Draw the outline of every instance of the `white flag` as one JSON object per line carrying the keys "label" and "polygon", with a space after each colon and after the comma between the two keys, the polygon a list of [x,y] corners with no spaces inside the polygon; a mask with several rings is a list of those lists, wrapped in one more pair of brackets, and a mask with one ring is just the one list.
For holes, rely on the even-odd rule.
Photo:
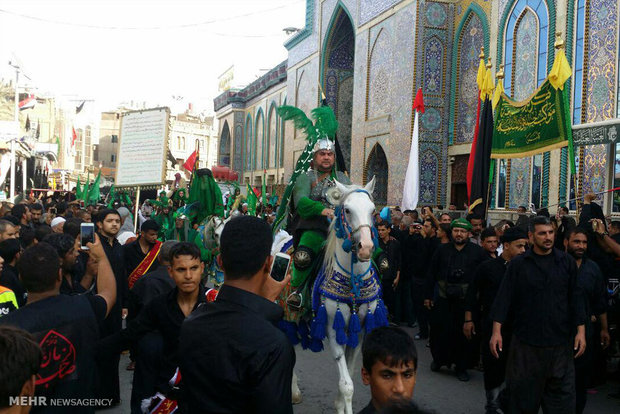
{"label": "white flag", "polygon": [[419,169],[419,126],[418,121],[419,115],[419,111],[416,110],[415,114],[409,161],[404,184],[403,196],[401,206],[401,211],[416,209],[418,203],[419,193],[419,178],[420,174]]}

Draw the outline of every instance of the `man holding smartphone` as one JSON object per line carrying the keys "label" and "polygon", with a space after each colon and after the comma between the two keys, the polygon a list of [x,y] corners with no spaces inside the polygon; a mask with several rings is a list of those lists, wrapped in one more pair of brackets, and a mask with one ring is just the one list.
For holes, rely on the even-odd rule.
{"label": "man holding smartphone", "polygon": [[178,402],[185,412],[220,412],[293,413],[291,385],[295,353],[285,334],[276,327],[284,310],[274,302],[291,278],[287,275],[280,283],[269,277],[272,263],[271,248],[273,237],[269,225],[258,217],[242,216],[227,223],[221,235],[218,263],[224,272],[224,283],[218,294],[217,300],[200,307],[183,323],[179,341],[179,366],[183,381],[183,399]]}

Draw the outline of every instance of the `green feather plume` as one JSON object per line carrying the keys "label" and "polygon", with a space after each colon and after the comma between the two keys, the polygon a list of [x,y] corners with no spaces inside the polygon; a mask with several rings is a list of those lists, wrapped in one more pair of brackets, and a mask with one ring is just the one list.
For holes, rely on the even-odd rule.
{"label": "green feather plume", "polygon": [[335,115],[331,107],[327,106],[322,106],[316,108],[312,110],[312,117],[315,121],[315,127],[321,137],[326,135],[329,139],[333,141],[338,128],[338,123],[336,119]]}
{"label": "green feather plume", "polygon": [[307,136],[307,141],[314,142],[318,137],[316,129],[311,119],[308,118],[304,112],[300,109],[296,107],[292,106],[281,106],[276,109],[278,114],[285,122],[290,120],[294,122],[294,127],[299,130],[303,131]]}

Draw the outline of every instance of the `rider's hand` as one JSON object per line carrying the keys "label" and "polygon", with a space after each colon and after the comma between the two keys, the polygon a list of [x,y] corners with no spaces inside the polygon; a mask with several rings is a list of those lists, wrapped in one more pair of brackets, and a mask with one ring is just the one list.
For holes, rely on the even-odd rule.
{"label": "rider's hand", "polygon": [[334,210],[332,209],[326,208],[322,210],[321,214],[322,216],[326,216],[327,218],[332,219],[334,218]]}

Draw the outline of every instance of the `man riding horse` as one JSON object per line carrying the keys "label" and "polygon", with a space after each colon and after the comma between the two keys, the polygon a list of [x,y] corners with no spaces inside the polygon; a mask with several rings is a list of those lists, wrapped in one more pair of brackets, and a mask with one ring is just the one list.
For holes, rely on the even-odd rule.
{"label": "man riding horse", "polygon": [[288,305],[298,308],[302,306],[303,299],[302,293],[307,284],[308,277],[313,268],[313,264],[318,256],[325,241],[329,226],[329,222],[334,216],[334,207],[326,197],[328,190],[335,187],[334,179],[344,184],[350,184],[349,178],[341,172],[335,170],[335,148],[333,138],[325,136],[317,141],[315,145],[311,169],[297,178],[293,191],[292,213],[296,224],[293,232],[296,248],[293,256],[292,279],[291,284],[294,290],[287,300]]}

